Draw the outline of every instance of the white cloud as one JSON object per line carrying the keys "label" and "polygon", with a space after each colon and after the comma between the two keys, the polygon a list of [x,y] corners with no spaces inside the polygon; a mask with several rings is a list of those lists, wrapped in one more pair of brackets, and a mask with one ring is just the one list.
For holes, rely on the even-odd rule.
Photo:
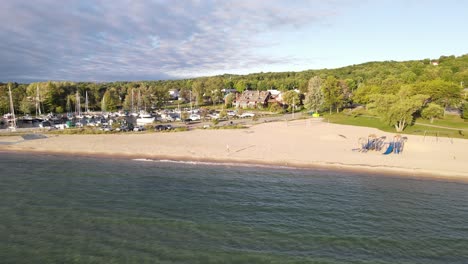
{"label": "white cloud", "polygon": [[303,30],[315,23],[326,21],[335,14],[333,2],[313,1],[249,1],[245,0],[229,1],[138,1],[126,0],[118,1],[96,0],[81,1],[77,0],[63,1],[43,0],[38,2],[22,0],[3,0],[0,4],[0,74],[0,80],[27,81],[41,79],[96,80],[153,79],[194,75],[204,75],[224,71],[243,70],[253,65],[282,64],[287,64],[292,58],[260,55],[257,50],[275,44],[273,40],[261,39],[263,33],[280,32],[284,30]]}

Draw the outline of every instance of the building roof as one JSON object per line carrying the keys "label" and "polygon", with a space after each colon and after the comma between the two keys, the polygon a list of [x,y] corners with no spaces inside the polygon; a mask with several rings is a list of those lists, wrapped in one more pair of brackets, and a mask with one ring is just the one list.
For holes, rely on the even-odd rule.
{"label": "building roof", "polygon": [[239,102],[253,102],[251,101],[258,102],[265,102],[268,98],[270,96],[270,92],[266,91],[244,91],[241,95],[237,100]]}

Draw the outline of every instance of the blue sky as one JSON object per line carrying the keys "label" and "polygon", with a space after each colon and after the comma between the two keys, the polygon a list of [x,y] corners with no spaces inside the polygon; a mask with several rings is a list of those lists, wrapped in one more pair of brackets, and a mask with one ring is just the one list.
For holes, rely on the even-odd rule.
{"label": "blue sky", "polygon": [[1,0],[0,5],[0,81],[28,82],[47,80],[97,81],[173,79],[229,73],[240,74],[275,71],[299,71],[309,69],[334,68],[371,61],[395,60],[399,61],[430,58],[435,59],[442,55],[462,55],[468,53],[467,15],[468,1],[362,0],[290,0],[286,1],[222,0],[149,1],[127,0],[63,0]]}

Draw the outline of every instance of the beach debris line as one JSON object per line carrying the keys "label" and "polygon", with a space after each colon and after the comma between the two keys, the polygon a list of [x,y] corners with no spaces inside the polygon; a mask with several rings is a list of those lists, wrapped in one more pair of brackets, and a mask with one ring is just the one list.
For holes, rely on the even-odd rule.
{"label": "beach debris line", "polygon": [[369,151],[373,151],[382,152],[382,154],[387,155],[392,153],[397,154],[401,154],[403,151],[405,142],[407,141],[407,137],[402,137],[399,135],[394,136],[391,141],[386,142],[386,136],[378,137],[374,134],[371,134],[366,138],[363,137],[359,138],[358,143],[361,146],[352,150],[354,151],[366,153]]}

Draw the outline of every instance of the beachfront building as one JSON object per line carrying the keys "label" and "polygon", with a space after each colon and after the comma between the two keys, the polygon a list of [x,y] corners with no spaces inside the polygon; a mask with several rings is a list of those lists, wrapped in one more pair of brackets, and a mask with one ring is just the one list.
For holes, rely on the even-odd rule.
{"label": "beachfront building", "polygon": [[237,108],[263,108],[268,106],[268,101],[271,95],[270,92],[266,91],[251,91],[247,90],[237,96],[235,101],[234,104]]}
{"label": "beachfront building", "polygon": [[172,100],[178,100],[179,96],[179,90],[177,89],[170,89],[169,91],[169,95]]}

